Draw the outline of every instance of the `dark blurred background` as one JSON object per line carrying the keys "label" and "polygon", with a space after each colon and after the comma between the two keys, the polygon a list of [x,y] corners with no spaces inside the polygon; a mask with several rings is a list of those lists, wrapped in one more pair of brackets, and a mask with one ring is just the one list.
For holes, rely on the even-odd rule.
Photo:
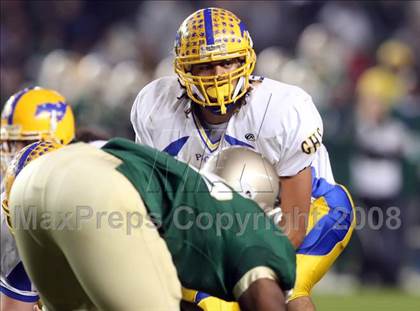
{"label": "dark blurred background", "polygon": [[134,137],[129,120],[130,109],[136,95],[145,84],[158,77],[172,74],[172,45],[178,26],[190,14],[199,8],[216,6],[231,10],[245,22],[251,34],[258,57],[255,73],[302,87],[309,93],[323,116],[326,146],[329,150],[336,179],[349,187],[360,209],[359,226],[348,248],[319,288],[337,290],[337,281],[347,290],[362,285],[397,287],[416,294],[420,285],[420,83],[420,1],[410,1],[197,1],[14,1],[2,0],[0,30],[0,96],[2,107],[9,96],[25,86],[38,85],[60,91],[74,108],[78,127],[86,127],[115,136]]}

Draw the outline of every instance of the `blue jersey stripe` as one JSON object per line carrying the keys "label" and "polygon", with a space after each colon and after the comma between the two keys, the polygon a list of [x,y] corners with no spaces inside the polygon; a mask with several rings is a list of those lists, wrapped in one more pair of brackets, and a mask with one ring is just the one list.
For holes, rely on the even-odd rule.
{"label": "blue jersey stripe", "polygon": [[220,140],[212,141],[208,136],[206,130],[202,126],[199,120],[194,116],[196,115],[192,114],[194,123],[199,134],[199,136],[204,144],[210,152],[213,152],[218,149]]}
{"label": "blue jersey stripe", "polygon": [[13,269],[6,278],[8,284],[15,288],[20,290],[23,291],[31,291],[31,283],[22,263],[23,262],[19,262]]}
{"label": "blue jersey stripe", "polygon": [[208,9],[204,9],[204,20],[205,28],[206,44],[209,45],[213,45],[214,43],[214,38],[212,20],[212,13],[210,8],[206,8]]}
{"label": "blue jersey stripe", "polygon": [[237,139],[233,137],[226,134],[225,134],[224,138],[230,145],[235,146],[241,146],[248,147],[252,149],[254,149],[255,148],[251,145]]}
{"label": "blue jersey stripe", "polygon": [[0,286],[0,292],[6,296],[19,301],[26,302],[36,302],[39,300],[39,296],[37,295],[26,296],[26,295],[19,294],[1,285]]}
{"label": "blue jersey stripe", "polygon": [[172,156],[177,156],[179,152],[188,140],[189,136],[185,136],[175,141],[170,143],[167,147],[163,149],[163,152],[165,152]]}

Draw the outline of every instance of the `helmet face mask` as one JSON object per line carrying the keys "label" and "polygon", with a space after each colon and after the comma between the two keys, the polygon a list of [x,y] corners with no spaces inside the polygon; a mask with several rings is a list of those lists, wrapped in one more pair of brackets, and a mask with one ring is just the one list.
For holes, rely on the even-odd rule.
{"label": "helmet face mask", "polygon": [[[224,9],[212,8],[199,10],[188,17],[182,24],[178,31],[175,46],[176,55],[174,64],[175,70],[190,99],[201,106],[219,106],[221,114],[226,114],[226,106],[233,103],[246,94],[249,88],[249,77],[254,68],[256,57],[252,45],[252,41],[243,23],[232,13]],[[222,74],[205,76],[192,73],[191,67],[195,65],[223,61],[241,58],[241,65],[237,68]]]}
{"label": "helmet face mask", "polygon": [[27,145],[34,142],[35,141],[29,140],[1,140],[0,142],[1,164],[1,176],[5,176],[5,175],[7,168],[10,164],[15,155],[23,148]]}

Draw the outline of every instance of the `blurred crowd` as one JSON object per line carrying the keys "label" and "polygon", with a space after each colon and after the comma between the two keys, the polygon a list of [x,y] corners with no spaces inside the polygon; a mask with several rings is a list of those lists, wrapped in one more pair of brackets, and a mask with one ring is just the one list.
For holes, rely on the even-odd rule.
{"label": "blurred crowd", "polygon": [[[348,185],[367,223],[372,222],[374,227],[361,225],[344,257],[337,265],[337,270],[354,274],[364,283],[395,285],[411,284],[408,280],[414,275],[420,275],[420,92],[420,1],[312,1],[306,0],[284,1],[33,1],[2,0],[0,6],[0,96],[2,107],[9,96],[25,86],[38,85],[60,91],[74,108],[78,127],[92,129],[104,135],[134,137],[129,120],[129,114],[134,98],[142,87],[155,78],[173,74],[172,61],[172,46],[178,26],[190,14],[201,7],[218,6],[232,11],[244,21],[250,31],[258,57],[255,73],[288,83],[300,86],[309,93],[323,116],[325,144],[329,150],[335,176],[339,182]],[[392,222],[402,220],[402,225],[395,229]]]}

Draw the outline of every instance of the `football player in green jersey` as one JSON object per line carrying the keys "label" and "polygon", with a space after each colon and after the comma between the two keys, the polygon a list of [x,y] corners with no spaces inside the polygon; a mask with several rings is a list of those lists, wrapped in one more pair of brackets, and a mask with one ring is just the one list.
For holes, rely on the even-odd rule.
{"label": "football player in green jersey", "polygon": [[[192,288],[229,301],[238,301],[242,310],[285,310],[285,296],[283,292],[293,288],[295,277],[295,252],[288,239],[264,213],[255,201],[242,196],[210,173],[202,175],[187,165],[162,152],[121,139],[113,139],[100,149],[83,143],[77,143],[60,148],[48,142],[39,142],[26,147],[12,163],[6,177],[6,197],[4,208],[17,242],[18,248],[29,276],[36,286],[46,310],[180,310],[181,286]],[[254,197],[251,190],[244,188],[246,196]],[[249,161],[248,157],[242,157],[239,161]]]}

